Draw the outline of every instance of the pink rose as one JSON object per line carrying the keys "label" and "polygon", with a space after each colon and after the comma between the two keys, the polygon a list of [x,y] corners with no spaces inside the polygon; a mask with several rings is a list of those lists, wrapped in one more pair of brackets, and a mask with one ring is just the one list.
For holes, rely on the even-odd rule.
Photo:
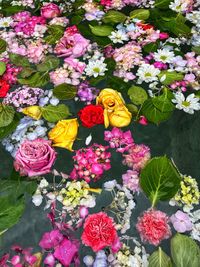
{"label": "pink rose", "polygon": [[70,57],[69,57],[65,59],[64,62],[72,67],[72,68],[81,73],[83,73],[84,70],[86,66],[87,65],[83,62],[81,62],[77,59]]}
{"label": "pink rose", "polygon": [[51,147],[51,142],[43,139],[37,139],[32,141],[26,140],[22,143],[18,150],[16,154],[14,165],[15,169],[20,172],[21,175],[35,176],[44,174],[49,173],[52,166],[56,158],[56,154],[55,150]]}
{"label": "pink rose", "polygon": [[69,240],[65,238],[56,248],[54,254],[54,256],[64,267],[68,267],[77,256],[78,252],[78,245]]}
{"label": "pink rose", "polygon": [[89,40],[85,39],[81,34],[77,33],[76,33],[72,35],[68,35],[68,34],[61,38],[60,42],[56,45],[55,49],[55,53],[61,56],[63,56],[67,57],[71,56],[75,58],[82,56],[86,51],[89,44]]}
{"label": "pink rose", "polygon": [[49,4],[44,5],[41,9],[41,16],[42,16],[47,19],[51,19],[56,17],[60,15],[61,13],[60,9],[59,8],[56,4],[51,3]]}

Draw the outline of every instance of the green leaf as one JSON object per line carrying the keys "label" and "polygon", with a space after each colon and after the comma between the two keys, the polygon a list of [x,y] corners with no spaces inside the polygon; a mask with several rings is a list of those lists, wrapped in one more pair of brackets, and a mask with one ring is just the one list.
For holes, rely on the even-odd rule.
{"label": "green leaf", "polygon": [[148,98],[148,96],[146,92],[142,87],[137,86],[133,86],[128,90],[128,94],[131,100],[134,104],[139,105],[143,104]]}
{"label": "green leaf", "polygon": [[164,121],[168,119],[172,114],[172,112],[163,112],[158,109],[154,104],[152,99],[149,99],[145,101],[141,109],[140,113],[146,117],[148,121],[153,122],[151,123],[159,124],[159,123]]}
{"label": "green leaf", "polygon": [[12,201],[12,195],[7,195],[9,196],[4,196],[0,197],[0,232],[2,232],[16,224],[19,220],[23,213],[25,206],[24,202],[24,198],[22,198],[17,201]]}
{"label": "green leaf", "polygon": [[103,22],[106,23],[123,23],[126,19],[127,18],[126,15],[121,12],[113,10],[109,10],[104,16],[103,18]]}
{"label": "green leaf", "polygon": [[97,36],[103,36],[101,37],[108,36],[109,36],[113,30],[114,29],[110,26],[106,25],[99,25],[95,26],[89,25],[90,28],[93,34]]}
{"label": "green leaf", "polygon": [[1,39],[0,40],[0,54],[6,51],[7,46],[7,42],[5,40]]}
{"label": "green leaf", "polygon": [[155,0],[155,7],[163,9],[167,9],[169,6],[170,2],[172,2],[172,0]]}
{"label": "green leaf", "polygon": [[172,263],[170,258],[159,246],[159,249],[152,254],[148,259],[149,264],[148,267],[172,267]]}
{"label": "green leaf", "polygon": [[48,121],[53,123],[66,118],[70,115],[69,109],[66,105],[62,104],[61,104],[57,106],[49,105],[42,108],[42,116]]}
{"label": "green leaf", "polygon": [[65,29],[65,28],[59,25],[51,25],[48,27],[48,31],[49,35],[43,39],[47,42],[47,43],[52,45],[56,44],[57,41],[63,36]]}
{"label": "green leaf", "polygon": [[175,107],[171,101],[168,97],[168,95],[167,91],[164,91],[164,93],[162,95],[155,97],[152,98],[153,105],[162,112],[169,112],[174,110],[175,108]]}
{"label": "green leaf", "polygon": [[52,55],[45,57],[42,63],[41,63],[37,65],[37,70],[41,72],[44,72],[52,70],[58,67],[60,63],[60,62],[59,58],[56,57]]}
{"label": "green leaf", "polygon": [[18,54],[10,53],[9,56],[11,63],[12,63],[17,66],[24,67],[30,67],[30,64],[27,58]]}
{"label": "green leaf", "polygon": [[144,46],[143,49],[146,53],[155,52],[157,51],[158,47],[159,47],[158,42],[153,42],[155,43],[150,43]]}
{"label": "green leaf", "polygon": [[185,235],[180,234],[176,234],[171,240],[171,253],[173,261],[174,262],[176,267],[199,267],[200,261],[200,249],[196,242],[187,236]]}
{"label": "green leaf", "polygon": [[200,46],[194,46],[193,48],[192,46],[192,51],[193,51],[198,55],[200,55]]}
{"label": "green leaf", "polygon": [[161,71],[158,76],[160,80],[163,83],[161,84],[168,85],[176,81],[180,81],[183,80],[184,75],[181,73],[174,71],[170,72],[166,70],[165,71]]}
{"label": "green leaf", "polygon": [[16,128],[19,122],[19,117],[15,114],[13,121],[8,125],[4,127],[1,127],[0,130],[0,139],[2,139],[6,137],[13,132]]}
{"label": "green leaf", "polygon": [[11,106],[0,104],[0,127],[5,127],[7,126],[13,121],[15,113],[14,108]]}
{"label": "green leaf", "polygon": [[24,67],[20,73],[18,77],[21,78],[26,78],[30,76],[37,71],[29,67]]}
{"label": "green leaf", "polygon": [[15,6],[10,6],[12,5],[9,6],[5,8],[3,8],[3,13],[6,15],[4,16],[9,16],[24,10],[25,8],[25,7],[17,5]]}
{"label": "green leaf", "polygon": [[6,70],[6,64],[4,62],[0,61],[0,76],[3,75]]}
{"label": "green leaf", "polygon": [[136,105],[130,104],[126,104],[127,109],[128,107],[129,113],[130,111],[133,115],[137,115],[138,111],[138,107]]}
{"label": "green leaf", "polygon": [[65,84],[61,84],[57,86],[53,89],[53,92],[54,96],[61,100],[65,100],[72,99],[76,96],[77,90],[75,86],[67,84],[63,83]]}
{"label": "green leaf", "polygon": [[166,201],[166,200],[170,200],[177,192],[180,187],[181,176],[171,161],[165,156],[161,157],[156,157],[151,159],[144,168],[141,173],[140,184],[141,187],[144,192],[150,200],[152,204],[153,208],[156,205],[159,200]]}
{"label": "green leaf", "polygon": [[147,9],[137,9],[133,11],[132,11],[129,16],[130,16],[131,19],[136,18],[140,20],[147,20],[149,18],[150,14],[149,10]]}
{"label": "green leaf", "polygon": [[50,78],[48,72],[43,73],[37,72],[27,78],[18,79],[18,82],[21,84],[29,85],[31,87],[42,87],[46,85],[50,80]]}

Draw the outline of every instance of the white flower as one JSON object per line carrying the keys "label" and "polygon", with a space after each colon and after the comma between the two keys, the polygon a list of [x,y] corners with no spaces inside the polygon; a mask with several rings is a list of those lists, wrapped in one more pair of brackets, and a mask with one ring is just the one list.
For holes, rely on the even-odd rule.
{"label": "white flower", "polygon": [[151,82],[158,80],[158,77],[157,76],[160,72],[160,70],[156,68],[152,65],[146,64],[142,64],[138,70],[136,74],[137,74],[138,77],[139,75],[139,81],[144,81],[148,83]]}
{"label": "white flower", "polygon": [[174,57],[174,52],[172,51],[167,50],[169,49],[162,49],[164,50],[159,49],[155,54],[154,52],[154,58],[157,62],[158,61],[165,63],[169,63],[172,62],[172,61]]}
{"label": "white flower", "polygon": [[11,17],[3,17],[5,18],[0,18],[0,28],[5,28],[10,26],[10,25],[13,21]]}
{"label": "white flower", "polygon": [[170,8],[175,11],[178,12],[183,12],[187,10],[188,5],[187,1],[183,0],[175,0],[175,1],[170,3],[169,8]]}
{"label": "white flower", "polygon": [[87,145],[89,145],[91,143],[92,139],[92,135],[91,134],[86,138],[85,143]]}
{"label": "white flower", "polygon": [[49,184],[45,178],[44,178],[40,181],[39,188],[44,188],[48,186]]}
{"label": "white flower", "polygon": [[104,185],[105,190],[110,191],[112,191],[116,185],[117,184],[116,180],[112,180],[112,181],[105,182]]}
{"label": "white flower", "polygon": [[185,100],[185,96],[181,92],[177,92],[175,95],[175,99],[172,100],[172,102],[176,104],[176,108],[185,111],[186,113],[193,114],[194,114],[194,110],[200,110],[200,107],[199,98],[196,97],[195,94],[190,94]]}
{"label": "white flower", "polygon": [[43,196],[40,194],[36,194],[32,196],[32,202],[33,202],[35,206],[40,206],[43,200]]}
{"label": "white flower", "polygon": [[94,76],[96,78],[98,76],[102,76],[104,75],[106,70],[107,70],[106,66],[108,66],[104,63],[104,59],[100,59],[96,60],[90,60],[86,68],[85,67],[85,71],[86,75],[90,76]]}
{"label": "white flower", "polygon": [[113,42],[114,43],[124,43],[124,41],[128,41],[129,40],[128,36],[124,30],[120,30],[116,31],[112,31],[110,36],[109,37]]}

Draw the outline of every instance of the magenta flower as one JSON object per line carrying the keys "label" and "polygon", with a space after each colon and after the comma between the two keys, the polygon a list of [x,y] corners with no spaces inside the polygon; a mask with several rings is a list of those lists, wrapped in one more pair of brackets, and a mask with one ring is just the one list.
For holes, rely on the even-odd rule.
{"label": "magenta flower", "polygon": [[60,15],[61,12],[59,7],[56,4],[52,3],[48,3],[50,4],[45,4],[41,9],[41,16],[47,19],[51,19],[56,17]]}
{"label": "magenta flower", "polygon": [[50,232],[48,232],[44,234],[39,244],[39,246],[43,248],[44,249],[48,250],[55,247],[63,240],[63,236],[60,232],[59,230],[53,230]]}
{"label": "magenta flower", "polygon": [[26,140],[22,143],[18,150],[16,154],[14,165],[16,171],[20,171],[21,176],[22,175],[35,176],[45,174],[50,172],[51,170],[52,165],[53,165],[56,158],[56,154],[55,150],[51,147],[51,142],[44,139],[42,139],[38,138],[38,139],[32,141]]}
{"label": "magenta flower", "polygon": [[49,267],[54,267],[56,261],[53,255],[54,254],[49,253],[44,260],[44,264],[48,266]]}
{"label": "magenta flower", "polygon": [[78,251],[78,245],[77,245],[71,241],[65,238],[57,247],[55,250],[54,255],[54,256],[64,267],[68,267],[77,255]]}
{"label": "magenta flower", "polygon": [[187,231],[191,231],[193,227],[192,221],[191,223],[189,216],[185,213],[179,210],[177,212],[170,217],[170,221],[171,221],[175,230],[180,233],[183,233]]}

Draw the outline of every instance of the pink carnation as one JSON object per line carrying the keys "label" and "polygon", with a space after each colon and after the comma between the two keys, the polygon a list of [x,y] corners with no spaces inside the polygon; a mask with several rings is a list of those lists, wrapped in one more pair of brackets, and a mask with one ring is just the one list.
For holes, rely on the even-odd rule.
{"label": "pink carnation", "polygon": [[20,171],[21,176],[22,175],[35,176],[44,174],[49,173],[54,162],[56,158],[56,154],[55,150],[51,147],[51,142],[43,139],[37,139],[32,141],[26,140],[21,144],[16,154],[14,165],[16,171]]}
{"label": "pink carnation", "polygon": [[56,17],[60,15],[61,12],[59,7],[55,4],[54,3],[50,3],[45,5],[41,8],[41,16],[47,19],[51,19]]}
{"label": "pink carnation", "polygon": [[117,233],[115,228],[113,219],[103,212],[100,212],[95,214],[89,215],[85,221],[84,228],[82,236],[82,241],[85,245],[89,246],[96,252],[108,246],[113,246],[113,248],[115,247],[117,238]]}
{"label": "pink carnation", "polygon": [[168,238],[172,235],[171,234],[170,226],[168,225],[169,219],[167,215],[161,211],[157,210],[147,210],[149,211],[145,211],[141,218],[140,216],[139,218],[136,227],[139,232],[142,241],[146,241],[156,246],[159,245],[162,240]]}

